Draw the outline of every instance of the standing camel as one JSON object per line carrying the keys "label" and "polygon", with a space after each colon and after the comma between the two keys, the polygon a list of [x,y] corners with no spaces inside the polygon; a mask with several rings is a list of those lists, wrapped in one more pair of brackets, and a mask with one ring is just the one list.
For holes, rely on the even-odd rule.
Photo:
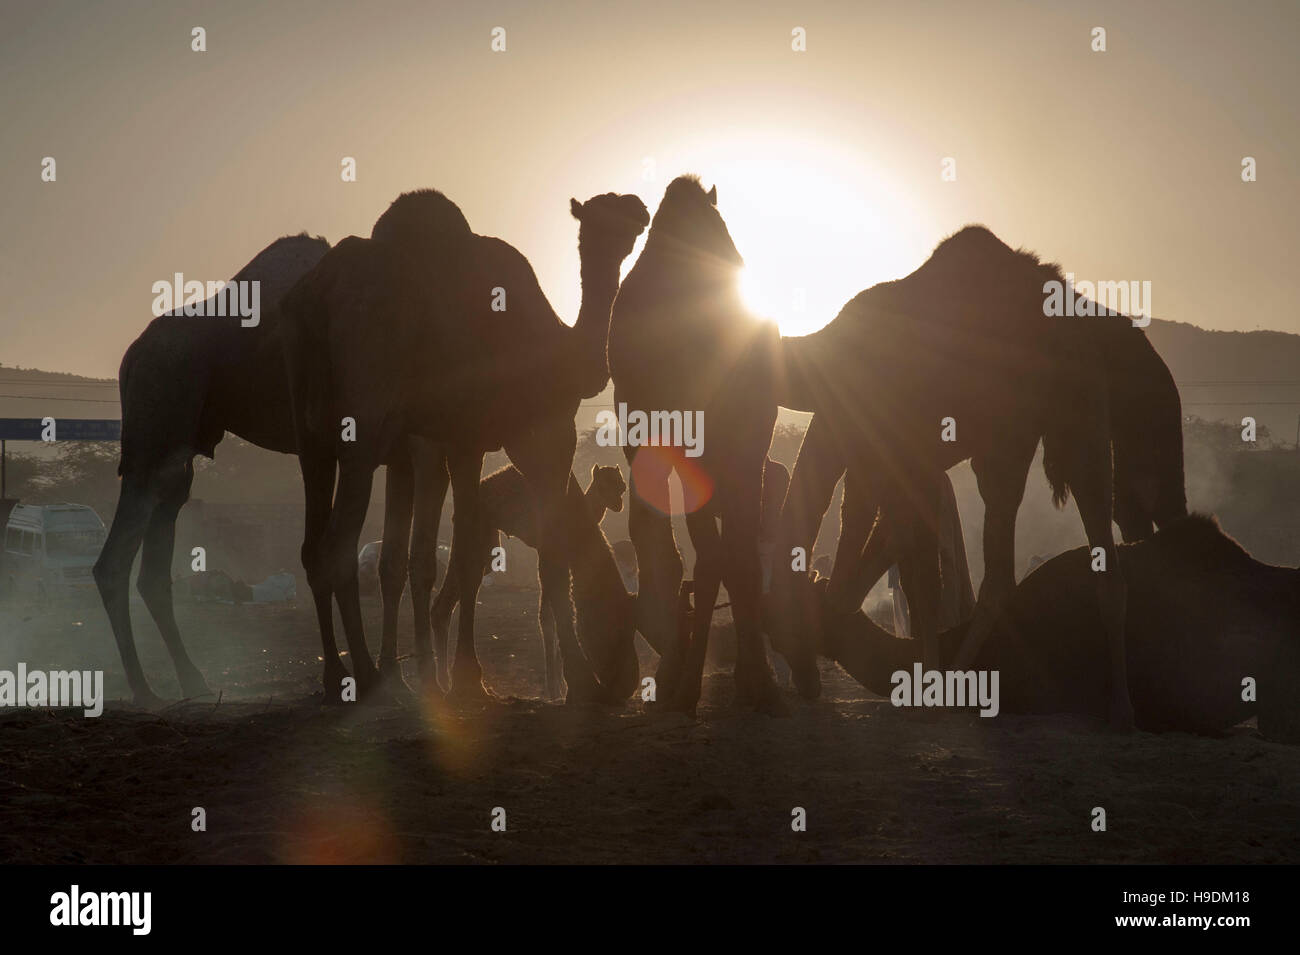
{"label": "standing camel", "polygon": [[[621,265],[650,218],[636,196],[600,195],[584,204],[572,199],[570,212],[578,219],[583,298],[576,325],[568,327],[552,311],[526,258],[502,240],[474,234],[457,206],[434,189],[400,195],[376,223],[370,239],[345,238],[285,298],[287,358],[307,505],[304,563],[310,576],[325,576],[338,603],[360,693],[370,694],[380,683],[366,647],[357,592],[356,546],[375,470],[409,435],[421,435],[444,445],[456,508],[453,544],[461,604],[451,691],[464,698],[488,696],[474,644],[474,610],[482,569],[473,542],[479,538],[479,485],[484,454],[501,446],[528,481],[542,519],[538,564],[544,599],[554,610],[570,701],[608,697],[637,676],[632,640],[619,653],[592,653],[608,666],[595,674],[576,641],[570,592],[568,542],[558,517],[566,492],[576,440],[574,418],[580,399],[596,395],[609,381],[602,348]],[[326,695],[339,695],[344,672],[335,647],[323,641]],[[416,656],[426,684],[436,681],[429,636],[417,633]]]}
{"label": "standing camel", "polygon": [[[276,307],[286,292],[329,251],[328,241],[303,234],[277,239],[240,270],[231,281],[259,281],[263,312],[256,326],[242,327],[238,316],[216,316],[215,299],[206,302],[202,318],[170,313],[155,319],[125,352],[119,374],[123,425],[119,499],[109,533],[93,571],[112,628],[135,701],[146,706],[158,702],[144,674],[135,647],[129,611],[129,575],[136,553],[144,547],[137,586],[169,650],[185,697],[203,696],[211,691],[184,648],[173,610],[171,572],[177,514],[189,496],[195,454],[211,457],[227,430],[268,451],[297,452]],[[414,568],[434,567],[440,493],[436,489],[436,474],[423,462],[430,452],[413,441],[406,467],[421,469],[420,493],[404,502],[389,483],[385,525],[410,525],[413,504],[424,514],[436,495],[432,533],[424,535],[413,549],[412,590],[418,591]],[[395,626],[396,604],[385,601],[385,626]],[[329,593],[313,589],[314,599],[329,608]],[[423,632],[428,632],[427,594],[433,582],[427,581]],[[420,626],[420,600],[416,600],[417,634]],[[397,580],[397,597],[405,581]]]}
{"label": "standing camel", "polygon": [[[940,481],[946,468],[970,458],[986,508],[983,542],[986,568],[967,642],[955,665],[968,663],[1014,585],[1014,527],[1029,467],[1040,438],[1044,446],[1044,468],[1058,506],[1073,492],[1090,546],[1102,549],[1105,570],[1093,575],[1110,659],[1112,722],[1118,727],[1132,726],[1123,637],[1126,591],[1111,529],[1112,513],[1134,534],[1184,515],[1180,406],[1168,371],[1143,334],[1126,317],[1051,318],[1044,315],[1045,282],[1065,282],[1059,268],[1008,247],[984,227],[968,227],[941,243],[924,265],[904,279],[876,286],[856,296],[827,327],[812,335],[783,339],[782,404],[816,413],[800,453],[814,449],[804,473],[797,463],[783,518],[782,547],[811,538],[835,480],[846,472],[846,493],[859,509],[858,527],[867,527],[879,508],[895,541],[922,658],[928,667],[938,660],[939,569],[937,531]],[[801,693],[817,695],[814,655],[806,642],[784,640]]]}
{"label": "standing camel", "polygon": [[743,262],[716,207],[717,187],[706,193],[696,177],[681,176],[670,183],[652,222],[645,247],[619,291],[610,324],[608,352],[615,402],[633,412],[702,412],[706,432],[700,457],[686,457],[682,446],[625,447],[631,473],[629,532],[637,552],[643,617],[638,628],[663,653],[656,679],[661,698],[669,708],[693,713],[698,704],[711,612],[695,613],[689,641],[683,646],[676,633],[682,567],[667,512],[669,473],[675,469],[692,499],[700,502],[685,518],[697,556],[694,584],[696,607],[713,608],[721,582],[725,582],[737,628],[736,699],[771,714],[784,711],[764,650],[759,625],[761,582],[759,531],[762,472],[776,417],[774,355],[779,339],[774,326],[754,319],[743,306],[737,283]]}
{"label": "standing camel", "polygon": [[129,576],[136,554],[144,548],[137,587],[157,625],[173,661],[184,697],[202,696],[210,692],[201,673],[188,656],[177,627],[172,600],[171,566],[177,514],[190,495],[195,454],[212,457],[217,444],[228,430],[263,448],[292,453],[293,429],[279,346],[275,339],[274,306],[298,278],[318,262],[329,249],[328,241],[303,234],[277,239],[238,272],[231,282],[259,282],[263,313],[257,326],[243,327],[239,316],[218,317],[215,297],[205,303],[203,317],[185,317],[180,310],[154,319],[126,351],[119,372],[122,425],[119,498],[110,530],[93,573],[114,634],[135,702],[146,706],[159,702],[146,679],[135,648],[129,609]]}

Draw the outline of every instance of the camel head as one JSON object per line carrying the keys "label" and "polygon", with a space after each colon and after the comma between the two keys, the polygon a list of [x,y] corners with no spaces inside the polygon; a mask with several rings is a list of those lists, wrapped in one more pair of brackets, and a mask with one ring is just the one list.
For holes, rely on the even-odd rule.
{"label": "camel head", "polygon": [[616,466],[593,465],[592,469],[590,489],[597,503],[611,512],[621,512],[623,508],[623,498],[627,488],[625,480],[620,469]]}
{"label": "camel head", "polygon": [[660,240],[669,252],[692,259],[699,269],[732,277],[745,265],[717,208],[717,189],[715,184],[707,193],[696,176],[681,176],[670,183],[652,223],[649,242]]}
{"label": "camel head", "polygon": [[636,240],[650,223],[649,212],[639,197],[629,194],[606,193],[595,196],[583,203],[575,199],[570,200],[571,215],[580,221],[579,236],[579,250],[600,248],[617,257],[617,262],[622,262],[631,252]]}

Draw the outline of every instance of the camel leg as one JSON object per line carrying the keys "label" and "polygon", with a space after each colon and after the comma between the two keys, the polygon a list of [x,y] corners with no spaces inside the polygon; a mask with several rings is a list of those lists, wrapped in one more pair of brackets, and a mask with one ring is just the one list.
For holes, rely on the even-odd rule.
{"label": "camel leg", "polygon": [[538,620],[543,644],[545,672],[545,693],[547,699],[554,700],[563,698],[565,692],[562,674],[562,660],[558,643],[554,616],[544,597],[539,592],[538,611]]}
{"label": "camel leg", "polygon": [[127,679],[136,703],[143,706],[156,704],[161,700],[153,693],[143,672],[133,638],[129,606],[130,573],[134,559],[149,524],[157,496],[148,479],[134,472],[123,476],[117,506],[107,538],[92,571],[117,643]]}
{"label": "camel leg", "polygon": [[379,674],[369,654],[365,639],[359,596],[357,560],[357,546],[370,500],[375,464],[358,456],[340,461],[338,486],[325,535],[324,550],[330,585],[336,600],[349,649],[358,695],[364,697],[374,692],[380,684]]}
{"label": "camel leg", "polygon": [[940,618],[939,625],[941,630],[950,629],[968,621],[973,611],[975,600],[969,572],[963,532],[956,497],[950,480],[946,475],[941,485],[940,548],[942,575],[942,604],[945,609]]}
{"label": "camel leg", "polygon": [[[413,515],[409,562],[409,582],[414,614],[414,643],[418,671],[427,687],[436,682],[431,641],[431,595],[438,576],[437,551],[441,514],[449,483],[445,454],[441,447],[423,439],[412,439],[410,443],[414,475]],[[445,661],[445,629],[443,639],[443,657]]]}
{"label": "camel leg", "polygon": [[722,540],[718,531],[716,517],[711,508],[705,508],[687,516],[687,524],[696,553],[694,573],[694,609],[680,681],[671,698],[669,709],[694,715],[701,694],[703,673],[713,613],[721,583],[724,555]]}
{"label": "camel leg", "polygon": [[1109,459],[1105,454],[1109,446],[1109,440],[1103,434],[1089,453],[1086,447],[1076,458],[1070,488],[1075,497],[1091,550],[1102,547],[1105,557],[1105,571],[1093,571],[1101,619],[1106,633],[1110,670],[1110,724],[1115,729],[1128,732],[1134,728],[1134,716],[1129,692],[1125,633],[1127,602],[1127,590],[1114,541],[1111,516],[1112,498],[1112,480]]}
{"label": "camel leg", "polygon": [[827,593],[827,604],[834,613],[851,614],[860,609],[868,591],[893,562],[893,530],[887,515],[878,508],[876,503],[853,472],[846,474],[841,523],[841,532]]}
{"label": "camel leg", "polygon": [[433,602],[430,613],[433,638],[433,656],[436,669],[436,677],[444,689],[450,689],[450,674],[448,649],[448,640],[451,617],[459,601],[459,578],[456,568],[455,521],[459,519],[457,515],[453,520],[453,541],[450,561],[441,586]]}
{"label": "camel leg", "polygon": [[653,500],[668,501],[671,466],[648,454],[635,470],[632,465],[638,449],[629,446],[624,449],[629,466],[628,531],[638,558],[638,630],[661,659],[656,678],[659,691],[669,693],[680,671],[682,647],[678,646],[675,608],[683,572],[682,560],[676,545],[670,516],[647,502],[646,496]]}
{"label": "camel leg", "polygon": [[329,705],[342,703],[342,681],[349,675],[339,656],[334,631],[332,593],[326,568],[324,546],[334,492],[336,464],[331,454],[315,451],[300,453],[299,462],[304,484],[305,509],[304,540],[301,550],[301,559],[312,596],[322,642],[324,703]]}
{"label": "camel leg", "polygon": [[969,630],[952,662],[952,668],[964,670],[972,667],[984,641],[992,630],[1002,606],[1015,587],[1015,524],[1029,468],[1037,444],[1036,440],[1027,440],[1018,447],[997,449],[985,459],[972,459],[979,490],[985,504],[983,543],[985,568]]}
{"label": "camel leg", "polygon": [[787,659],[798,693],[805,699],[814,699],[820,695],[821,687],[817,658],[818,635],[799,625],[799,618],[808,616],[796,612],[796,608],[808,606],[815,599],[808,574],[792,570],[793,547],[802,547],[809,562],[823,517],[829,507],[835,487],[846,468],[845,458],[823,416],[817,414],[810,423],[801,445],[782,510],[775,552],[768,628],[774,647]]}
{"label": "camel leg", "polygon": [[[738,703],[771,715],[787,715],[788,709],[780,697],[766,653],[761,626],[762,573],[758,549],[758,538],[761,496],[761,461],[748,468],[737,467],[727,481],[720,500],[722,516],[723,578],[731,601],[736,630],[737,656],[735,671]],[[697,592],[697,613],[700,606]]]}
{"label": "camel leg", "polygon": [[904,510],[905,505],[886,504],[886,513],[898,512],[907,524],[907,531],[902,534],[902,551],[899,558],[900,580],[910,612],[912,638],[920,649],[920,659],[925,669],[936,669],[944,666],[938,639],[938,623],[941,588],[937,525],[939,502],[937,481],[921,479],[914,486],[915,500],[910,510]]}
{"label": "camel leg", "polygon": [[[379,577],[383,607],[382,633],[378,667],[382,679],[403,682],[397,659],[397,624],[401,598],[406,585],[413,502],[415,495],[413,462],[405,449],[400,449],[386,467],[384,523],[379,566]],[[418,597],[413,591],[411,600],[418,606]]]}
{"label": "camel leg", "polygon": [[171,572],[177,514],[188,498],[193,476],[192,459],[186,458],[179,471],[173,470],[167,476],[158,505],[151,515],[143,542],[141,566],[137,587],[156,624],[172,658],[184,697],[193,698],[207,695],[211,692],[201,673],[189,657],[181,639],[174,612]]}
{"label": "camel leg", "polygon": [[[559,644],[556,627],[555,611],[548,599],[551,596],[544,587],[539,587],[537,617],[544,655],[544,697],[549,700],[560,700],[565,697],[566,687],[563,676],[563,659]],[[494,531],[493,536],[500,543],[500,536]],[[485,554],[489,552],[490,544],[484,548]],[[542,582],[539,562],[539,583]]]}
{"label": "camel leg", "polygon": [[450,575],[456,575],[460,609],[458,631],[449,689],[454,696],[464,699],[489,699],[492,695],[482,682],[482,669],[478,659],[474,639],[475,609],[482,576],[479,486],[482,468],[483,453],[457,450],[449,454],[449,465],[455,508]]}

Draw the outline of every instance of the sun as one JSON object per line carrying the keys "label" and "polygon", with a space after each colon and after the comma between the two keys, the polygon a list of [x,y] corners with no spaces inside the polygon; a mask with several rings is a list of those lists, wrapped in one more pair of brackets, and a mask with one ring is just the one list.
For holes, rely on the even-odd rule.
{"label": "sun", "polygon": [[923,233],[929,220],[888,181],[874,174],[862,156],[838,153],[832,145],[812,145],[806,140],[792,142],[787,132],[732,147],[743,155],[719,155],[698,165],[706,186],[718,185],[718,208],[745,263],[740,286],[745,303],[757,316],[776,321],[783,335],[807,335],[829,322],[852,296],[874,284],[906,275],[922,262],[934,237]]}

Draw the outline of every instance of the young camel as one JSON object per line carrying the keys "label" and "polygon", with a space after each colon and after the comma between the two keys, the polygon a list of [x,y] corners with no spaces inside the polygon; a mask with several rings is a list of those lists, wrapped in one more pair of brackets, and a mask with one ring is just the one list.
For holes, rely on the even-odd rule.
{"label": "young camel", "polygon": [[[782,404],[816,413],[804,443],[815,450],[813,466],[795,472],[782,521],[782,548],[808,539],[815,530],[830,489],[846,471],[846,496],[857,502],[860,529],[881,513],[895,542],[922,658],[928,667],[939,657],[937,618],[939,591],[937,524],[940,479],[948,466],[971,458],[985,505],[985,571],[970,632],[956,663],[964,666],[988,632],[999,607],[1014,586],[1014,526],[1028,470],[1040,438],[1045,446],[1044,466],[1058,506],[1073,492],[1090,545],[1104,552],[1105,571],[1093,574],[1111,664],[1112,722],[1121,729],[1132,725],[1123,642],[1125,586],[1111,530],[1112,512],[1135,533],[1184,515],[1180,405],[1168,371],[1141,332],[1126,317],[1050,318],[1044,315],[1044,283],[1065,281],[1058,268],[1011,249],[982,227],[969,227],[944,241],[922,267],[904,279],[872,287],[852,300],[832,323],[814,335],[783,339]],[[790,635],[791,591],[804,588],[787,573],[775,598],[782,642],[803,695],[816,696],[819,686],[811,648]],[[843,606],[862,589],[858,578]]]}
{"label": "young camel", "polygon": [[735,676],[738,701],[769,713],[784,712],[760,634],[761,567],[758,541],[763,468],[776,417],[774,358],[778,337],[775,327],[752,318],[741,301],[738,282],[742,261],[716,208],[716,187],[706,193],[696,178],[683,176],[670,183],[652,223],[643,252],[621,286],[611,317],[608,354],[616,401],[630,411],[703,413],[707,434],[700,457],[687,457],[681,446],[626,447],[631,473],[629,532],[637,551],[642,617],[638,629],[663,652],[656,678],[660,700],[669,708],[693,713],[698,702],[711,613],[696,613],[687,645],[677,639],[682,568],[667,512],[669,474],[674,470],[700,505],[685,518],[697,555],[694,586],[697,606],[712,609],[723,580],[732,603],[738,642]]}
{"label": "young camel", "polygon": [[[536,550],[540,537],[540,520],[526,481],[516,467],[506,466],[480,481],[480,538],[477,544],[483,574],[488,571],[501,532],[517,538]],[[606,511],[621,512],[626,485],[619,467],[593,465],[590,484],[583,495],[587,520],[599,526]],[[448,574],[435,599],[431,611],[435,658],[440,683],[450,686],[450,676],[446,651],[450,620],[459,600],[458,579]],[[563,694],[555,623],[549,608],[539,598],[538,619],[544,647],[546,693],[552,700]],[[575,588],[580,587],[576,564],[573,570]],[[582,535],[581,528],[569,528],[570,536]],[[458,558],[453,547],[450,560],[453,566]]]}
{"label": "young camel", "polygon": [[[570,701],[615,696],[638,675],[632,641],[615,651],[592,654],[608,667],[596,673],[576,641],[569,589],[569,545],[560,516],[576,443],[574,418],[580,399],[598,394],[609,380],[601,348],[622,262],[649,220],[643,204],[634,196],[600,195],[584,204],[572,199],[571,212],[578,221],[584,299],[576,324],[568,327],[551,310],[526,259],[505,241],[472,233],[461,211],[440,192],[424,190],[399,196],[375,225],[371,239],[345,238],[285,298],[286,350],[309,516],[303,561],[329,577],[353,658],[358,690],[365,696],[380,685],[365,643],[357,591],[356,548],[375,470],[408,435],[419,435],[444,444],[457,512],[453,542],[461,603],[451,691],[462,697],[488,697],[474,643],[474,609],[482,571],[476,546],[480,522],[479,484],[484,453],[502,446],[528,481],[541,515],[539,562],[543,596],[555,617]],[[325,646],[325,693],[339,695],[344,672],[337,655]],[[415,653],[427,685],[436,682],[431,643],[421,638]]]}

